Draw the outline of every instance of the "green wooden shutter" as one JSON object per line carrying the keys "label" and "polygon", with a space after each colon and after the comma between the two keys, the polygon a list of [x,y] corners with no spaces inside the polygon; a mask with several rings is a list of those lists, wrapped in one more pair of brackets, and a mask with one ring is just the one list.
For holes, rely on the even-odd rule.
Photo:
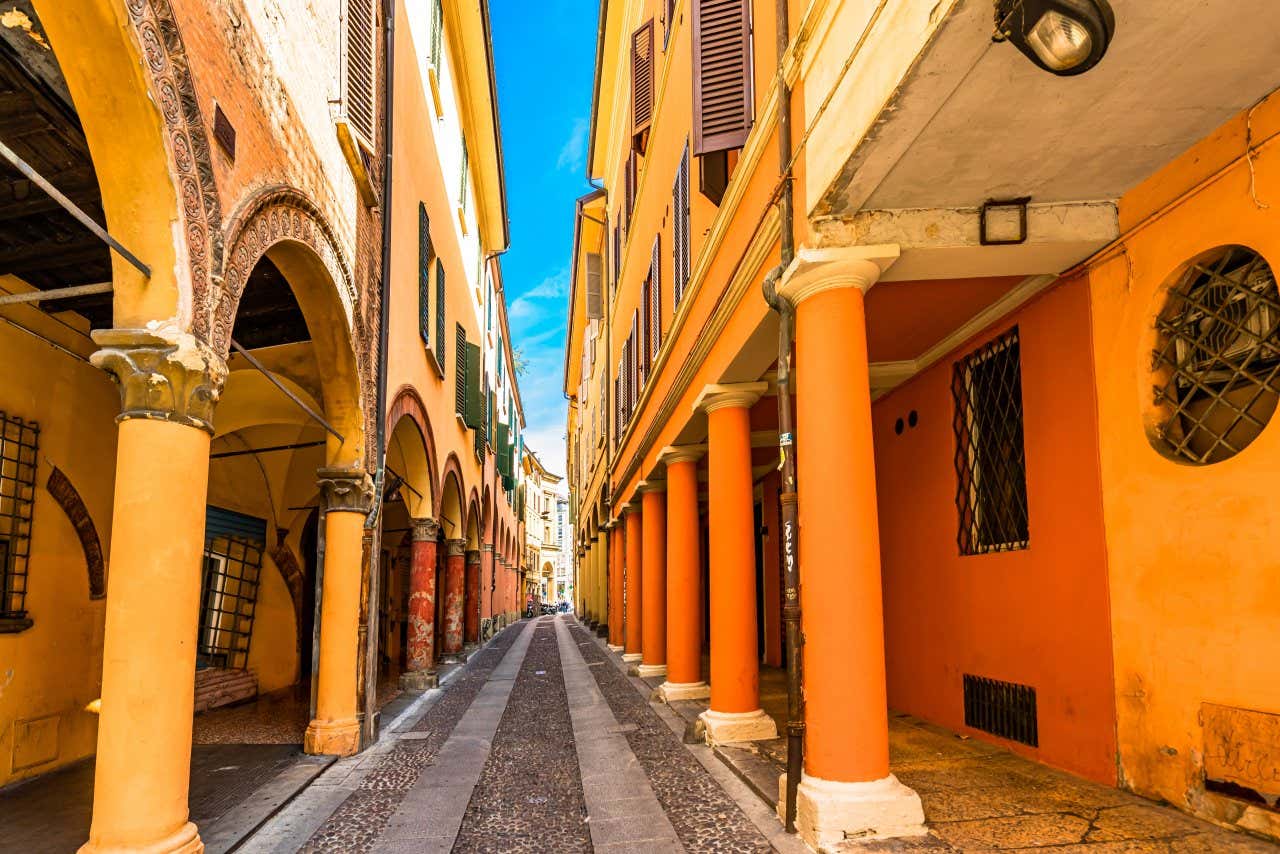
{"label": "green wooden shutter", "polygon": [[467,426],[474,429],[482,429],[483,411],[481,381],[480,348],[477,344],[466,342],[464,337],[466,356],[466,382],[464,420]]}
{"label": "green wooden shutter", "polygon": [[419,269],[418,273],[419,289],[420,333],[424,344],[429,348],[431,343],[430,324],[430,302],[431,242],[428,216],[424,204],[420,202],[419,211]]}
{"label": "green wooden shutter", "polygon": [[496,412],[496,399],[493,391],[489,390],[487,397],[487,438],[490,444],[494,444],[494,436]]}
{"label": "green wooden shutter", "polygon": [[441,371],[445,370],[446,350],[445,338],[446,334],[446,285],[444,264],[439,262],[435,264],[436,276],[436,327],[435,352]]}
{"label": "green wooden shutter", "polygon": [[455,333],[455,410],[458,415],[465,416],[466,410],[468,380],[467,375],[467,342],[465,330],[461,324],[456,324]]}
{"label": "green wooden shutter", "polygon": [[464,137],[462,144],[462,155],[460,185],[460,206],[464,216],[467,211],[469,167],[469,154],[466,142]]}
{"label": "green wooden shutter", "polygon": [[436,0],[433,11],[430,41],[430,61],[432,66],[439,69],[441,56],[442,45],[443,13],[441,0]]}

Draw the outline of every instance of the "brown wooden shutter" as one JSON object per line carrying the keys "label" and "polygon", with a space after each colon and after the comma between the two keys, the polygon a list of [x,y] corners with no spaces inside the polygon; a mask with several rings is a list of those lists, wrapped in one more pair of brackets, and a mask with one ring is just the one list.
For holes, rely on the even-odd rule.
{"label": "brown wooden shutter", "polygon": [[350,126],[361,136],[361,141],[371,149],[374,145],[375,127],[376,7],[373,0],[347,0],[344,28],[345,109]]}
{"label": "brown wooden shutter", "polygon": [[642,386],[640,355],[642,347],[640,336],[640,314],[638,308],[633,314],[631,337],[632,343],[631,349],[632,375],[631,401],[633,409],[638,399],[640,390]]}
{"label": "brown wooden shutter", "polygon": [[678,307],[691,274],[691,258],[689,177],[690,157],[688,144],[686,144],[673,190],[673,308]]}
{"label": "brown wooden shutter", "polygon": [[602,272],[602,257],[597,253],[588,253],[586,257],[586,310],[588,319],[600,319],[604,317],[602,290],[603,279]]}
{"label": "brown wooden shutter", "polygon": [[748,0],[693,0],[693,61],[694,153],[698,155],[739,148],[745,144],[753,119],[750,7]]}
{"label": "brown wooden shutter", "polygon": [[637,190],[636,183],[636,155],[633,151],[628,153],[628,157],[625,167],[625,229],[624,234],[629,234],[632,223],[632,218]]}
{"label": "brown wooden shutter", "polygon": [[631,45],[633,140],[633,150],[643,152],[647,143],[648,132],[652,121],[654,85],[654,54],[653,21],[649,20],[632,34]]}
{"label": "brown wooden shutter", "polygon": [[651,264],[649,277],[650,285],[650,350],[649,357],[651,362],[656,360],[661,345],[662,333],[661,306],[661,296],[662,288],[660,275],[661,265],[660,236],[655,236],[651,256]]}
{"label": "brown wooden shutter", "polygon": [[664,0],[664,12],[663,16],[664,26],[664,52],[668,49],[671,32],[674,28],[674,24],[675,0]]}

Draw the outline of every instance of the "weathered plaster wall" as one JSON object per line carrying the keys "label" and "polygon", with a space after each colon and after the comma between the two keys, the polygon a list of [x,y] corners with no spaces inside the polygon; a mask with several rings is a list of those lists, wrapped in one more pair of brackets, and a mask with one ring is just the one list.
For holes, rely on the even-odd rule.
{"label": "weathered plaster wall", "polygon": [[[73,526],[45,486],[53,466],[57,466],[71,481],[85,503],[106,554],[110,540],[116,437],[114,418],[119,410],[119,395],[106,374],[6,324],[0,323],[0,363],[9,367],[0,386],[0,411],[38,422],[41,427],[28,567],[26,607],[34,625],[18,634],[0,634],[0,785],[50,770],[94,752],[98,718],[84,707],[99,696],[105,599],[91,599],[85,556]],[[28,307],[6,307],[1,313],[86,356],[94,348],[78,329]],[[25,286],[10,277],[0,277],[0,290],[26,290]]]}
{"label": "weathered plaster wall", "polygon": [[[1274,714],[1280,713],[1280,659],[1274,654],[1280,586],[1275,544],[1280,537],[1280,500],[1276,487],[1280,464],[1280,426],[1272,422],[1251,445],[1235,457],[1210,466],[1178,465],[1152,449],[1144,430],[1143,416],[1151,407],[1150,353],[1154,316],[1163,306],[1169,281],[1191,257],[1221,244],[1243,244],[1256,250],[1280,270],[1280,162],[1274,140],[1280,129],[1280,110],[1274,98],[1230,122],[1122,199],[1123,250],[1107,254],[1087,272],[1092,299],[1103,490],[1112,591],[1120,772],[1123,785],[1184,808],[1276,834],[1276,814],[1203,793],[1205,754],[1225,747],[1205,735],[1203,704],[1210,703]],[[1241,757],[1253,757],[1252,773],[1272,777],[1276,768],[1274,742],[1256,722],[1233,735]],[[1249,141],[1255,147],[1252,166],[1243,156]]]}
{"label": "weathered plaster wall", "polygon": [[[999,740],[964,726],[963,679],[964,673],[1034,686],[1037,692],[1040,748],[1000,741],[1017,752],[1105,783],[1115,784],[1115,726],[1106,561],[1095,431],[1088,288],[1077,280],[1058,286],[873,405],[883,576],[889,705],[976,737]],[[953,362],[1015,326],[1019,327],[1030,540],[1028,549],[996,554],[961,556],[957,544],[954,408],[951,387]],[[917,411],[918,426],[895,434],[895,421]]]}

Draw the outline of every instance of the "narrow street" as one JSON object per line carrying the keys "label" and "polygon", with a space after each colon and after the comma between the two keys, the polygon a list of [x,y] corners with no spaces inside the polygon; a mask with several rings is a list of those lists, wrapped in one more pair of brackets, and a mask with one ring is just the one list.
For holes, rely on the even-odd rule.
{"label": "narrow street", "polygon": [[268,852],[309,852],[712,851],[739,852],[804,849],[785,835],[767,807],[703,747],[688,748],[681,742],[684,722],[668,710],[646,703],[643,683],[633,682],[613,664],[599,643],[571,617],[545,617],[512,625],[482,649],[383,738],[381,747],[337,763],[237,850]]}

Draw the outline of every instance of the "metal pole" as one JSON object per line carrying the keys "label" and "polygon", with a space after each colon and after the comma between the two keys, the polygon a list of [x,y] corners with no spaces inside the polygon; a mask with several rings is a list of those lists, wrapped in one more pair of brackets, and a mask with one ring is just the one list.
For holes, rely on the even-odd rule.
{"label": "metal pole", "polygon": [[325,440],[297,443],[232,451],[219,452],[210,454],[210,460],[228,458],[254,454],[311,448],[326,445]]}
{"label": "metal pole", "polygon": [[328,422],[285,386],[264,366],[244,348],[232,338],[231,343],[232,348],[241,355],[272,384],[328,432],[344,443],[345,438],[332,427]]}
{"label": "metal pole", "polygon": [[114,286],[112,282],[106,282],[39,291],[16,293],[0,294],[0,306],[5,305],[47,301],[106,293],[112,293]]}
{"label": "metal pole", "polygon": [[42,189],[62,207],[96,236],[106,243],[146,277],[150,277],[150,268],[121,244],[79,207],[62,193],[11,149],[0,140],[0,154],[24,175]]}

